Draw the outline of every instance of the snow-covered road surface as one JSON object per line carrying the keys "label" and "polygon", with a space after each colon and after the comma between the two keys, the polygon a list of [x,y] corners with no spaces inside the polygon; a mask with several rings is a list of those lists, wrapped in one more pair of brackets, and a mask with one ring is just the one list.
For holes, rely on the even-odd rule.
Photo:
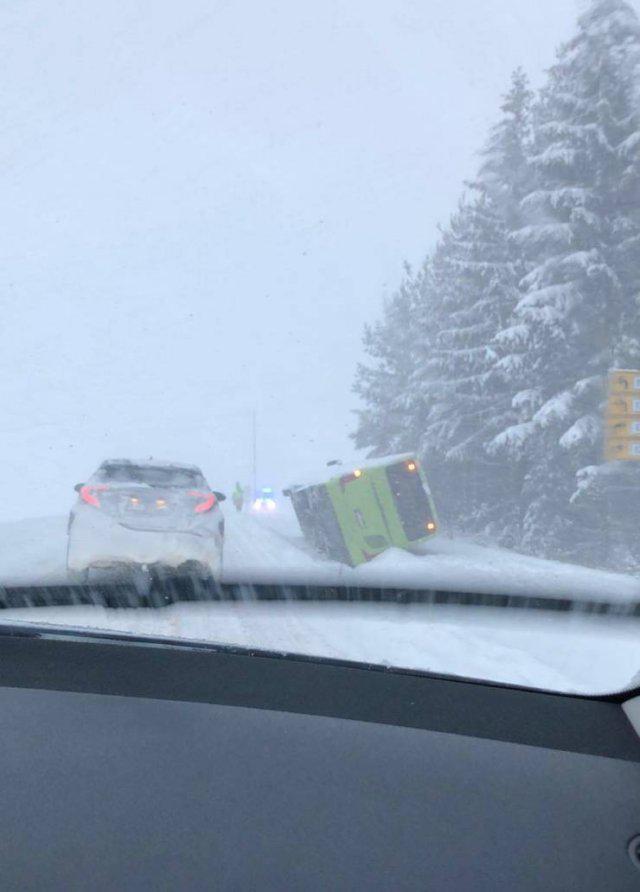
{"label": "snow-covered road surface", "polygon": [[[253,581],[335,585],[384,585],[392,587],[431,588],[488,593],[610,600],[640,600],[640,578],[527,556],[505,549],[484,547],[468,541],[438,536],[423,548],[419,556],[392,548],[371,562],[354,569],[322,558],[305,544],[293,516],[285,512],[273,518],[256,518],[227,509],[225,513],[227,530],[224,559],[224,581]],[[66,517],[44,517],[0,525],[0,584],[65,581]]]}
{"label": "snow-covered road surface", "polygon": [[[178,604],[162,610],[108,610],[101,608],[43,608],[3,611],[1,621],[32,621],[222,643],[376,663],[566,691],[601,693],[627,686],[640,670],[640,622],[556,615],[537,616],[518,612],[440,608],[418,605],[275,603],[245,603]],[[227,511],[225,579],[285,579],[289,581],[389,584],[603,599],[640,598],[640,585],[635,578],[525,557],[503,550],[442,538],[434,540],[421,556],[392,551],[355,570],[322,560],[308,549],[288,517],[280,516],[267,525],[261,520]],[[0,582],[56,582],[65,578],[66,518],[53,517],[0,525]]]}

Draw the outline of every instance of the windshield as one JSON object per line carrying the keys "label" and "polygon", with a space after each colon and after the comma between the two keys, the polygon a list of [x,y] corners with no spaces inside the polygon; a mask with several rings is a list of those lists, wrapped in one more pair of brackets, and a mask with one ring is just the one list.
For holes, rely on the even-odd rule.
{"label": "windshield", "polygon": [[[0,603],[4,586],[38,587],[75,586],[90,593],[123,579],[152,605],[165,604],[162,579],[189,578],[199,613],[184,605],[151,612],[31,608],[8,616],[236,643],[572,690],[607,690],[628,685],[640,668],[632,647],[640,583],[640,0],[487,0],[411,0],[261,4],[252,0],[91,4],[31,0],[0,6],[3,71],[0,183],[2,191],[0,405]],[[566,605],[543,622],[529,611],[436,611],[436,603],[404,604],[406,591],[534,599]],[[313,605],[251,604],[254,583],[286,599],[294,586],[308,587]],[[362,602],[358,592],[378,587],[398,591],[398,604]],[[570,625],[568,605],[585,617],[590,603],[589,633]],[[602,603],[619,610],[618,620],[597,620]],[[342,586],[352,593],[339,610],[331,600]],[[69,596],[70,603],[105,603],[100,596]],[[273,630],[282,620],[291,634],[282,641]]]}

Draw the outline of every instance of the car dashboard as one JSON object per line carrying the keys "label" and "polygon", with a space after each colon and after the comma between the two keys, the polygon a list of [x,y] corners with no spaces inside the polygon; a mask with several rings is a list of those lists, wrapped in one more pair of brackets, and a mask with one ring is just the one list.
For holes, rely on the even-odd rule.
{"label": "car dashboard", "polygon": [[636,693],[597,698],[564,695],[366,665],[171,640],[15,624],[2,627],[0,637],[0,707],[2,711],[1,816],[5,830],[0,839],[3,888],[92,889],[366,889],[370,890],[635,889],[640,881],[634,839],[640,832],[640,741],[623,708]]}

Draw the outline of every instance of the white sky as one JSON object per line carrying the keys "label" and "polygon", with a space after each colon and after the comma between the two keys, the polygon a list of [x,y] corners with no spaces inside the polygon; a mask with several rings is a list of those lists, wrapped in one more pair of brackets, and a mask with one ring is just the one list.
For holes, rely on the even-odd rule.
{"label": "white sky", "polygon": [[0,192],[2,203],[0,242],[0,449],[3,494],[0,519],[66,511],[74,495],[70,488],[106,456],[157,456],[200,463],[216,488],[250,480],[250,416],[258,410],[259,483],[280,486],[312,462],[348,454],[355,398],[350,391],[364,324],[379,314],[382,298],[399,284],[404,259],[418,263],[456,203],[462,180],[470,175],[513,68],[521,63],[539,84],[559,42],[572,35],[576,0],[307,0],[181,0],[108,0],[0,0]]}

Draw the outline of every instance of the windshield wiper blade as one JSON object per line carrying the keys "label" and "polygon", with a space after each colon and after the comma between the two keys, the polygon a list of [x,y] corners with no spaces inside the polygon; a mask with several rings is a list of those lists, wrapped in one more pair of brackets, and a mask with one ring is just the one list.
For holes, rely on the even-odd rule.
{"label": "windshield wiper blade", "polygon": [[123,580],[84,584],[14,585],[0,587],[0,609],[70,606],[98,606],[108,608],[160,608],[182,602],[251,601],[348,602],[354,603],[415,604],[493,608],[640,618],[640,600],[596,600],[576,597],[494,593],[440,589],[415,589],[400,587],[362,585],[280,584],[273,582],[227,582],[207,581],[184,576],[164,576],[149,581],[148,585],[140,585],[139,580]]}

